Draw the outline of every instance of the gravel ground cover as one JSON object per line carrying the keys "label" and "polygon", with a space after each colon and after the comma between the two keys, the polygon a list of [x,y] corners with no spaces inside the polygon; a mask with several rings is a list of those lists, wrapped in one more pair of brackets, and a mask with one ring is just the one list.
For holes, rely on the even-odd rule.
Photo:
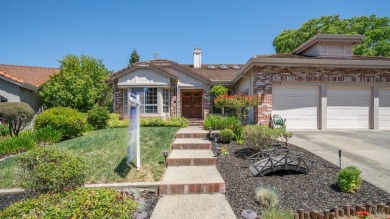
{"label": "gravel ground cover", "polygon": [[[237,217],[240,217],[241,210],[250,209],[260,214],[261,210],[254,197],[254,192],[256,188],[261,186],[273,188],[278,194],[280,202],[280,207],[293,210],[304,209],[305,211],[316,210],[320,211],[329,210],[335,206],[342,206],[349,204],[352,206],[369,203],[376,204],[390,202],[390,194],[364,181],[361,188],[355,193],[351,194],[341,192],[336,183],[336,175],[339,169],[338,167],[311,153],[301,148],[289,144],[289,147],[292,151],[303,154],[305,158],[316,160],[310,172],[305,174],[283,171],[270,174],[263,177],[254,177],[248,168],[253,162],[244,158],[251,155],[255,152],[250,149],[232,142],[227,147],[229,152],[229,156],[220,155],[218,158],[217,167],[226,184],[226,196]],[[224,146],[219,144],[217,146]]]}

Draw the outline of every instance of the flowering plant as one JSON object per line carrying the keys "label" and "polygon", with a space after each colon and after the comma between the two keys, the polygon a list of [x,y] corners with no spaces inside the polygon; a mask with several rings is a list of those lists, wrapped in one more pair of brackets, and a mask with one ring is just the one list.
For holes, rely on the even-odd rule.
{"label": "flowering plant", "polygon": [[368,219],[369,212],[365,211],[360,211],[358,212],[357,212],[356,216],[360,219]]}
{"label": "flowering plant", "polygon": [[213,100],[216,107],[221,108],[231,108],[235,109],[237,117],[241,120],[244,114],[244,109],[245,109],[251,106],[257,106],[259,103],[257,96],[255,95],[252,96],[239,94],[233,95],[222,94]]}

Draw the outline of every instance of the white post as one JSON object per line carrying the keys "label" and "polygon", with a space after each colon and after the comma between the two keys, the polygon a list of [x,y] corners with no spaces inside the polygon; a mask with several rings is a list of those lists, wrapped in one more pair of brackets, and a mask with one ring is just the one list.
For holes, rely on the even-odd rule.
{"label": "white post", "polygon": [[[138,171],[141,167],[140,147],[140,104],[137,104],[137,110],[136,117],[137,115],[136,134],[136,138],[137,156],[137,169]],[[138,94],[137,96],[137,100],[140,101],[140,98]]]}

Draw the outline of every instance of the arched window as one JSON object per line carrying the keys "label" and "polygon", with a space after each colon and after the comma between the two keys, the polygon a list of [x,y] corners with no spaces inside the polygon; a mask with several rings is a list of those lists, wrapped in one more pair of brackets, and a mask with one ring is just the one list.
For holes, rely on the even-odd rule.
{"label": "arched window", "polygon": [[0,100],[1,104],[3,102],[8,102],[8,100],[4,97],[0,95]]}

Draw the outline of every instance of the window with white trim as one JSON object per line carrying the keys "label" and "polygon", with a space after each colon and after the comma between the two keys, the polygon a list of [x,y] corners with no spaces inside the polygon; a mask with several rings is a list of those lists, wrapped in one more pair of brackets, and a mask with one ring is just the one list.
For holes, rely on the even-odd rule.
{"label": "window with white trim", "polygon": [[127,89],[123,89],[123,113],[126,114],[127,114],[128,100],[128,91]]}
{"label": "window with white trim", "polygon": [[8,102],[8,101],[5,97],[1,96],[0,97],[0,102]]}
{"label": "window with white trim", "polygon": [[140,108],[140,112],[143,113],[158,113],[158,103],[157,92],[157,88],[150,88],[144,87],[146,88],[132,88],[132,93],[137,93],[135,94],[139,95],[141,104]]}
{"label": "window with white trim", "polygon": [[169,113],[169,101],[170,97],[169,99],[170,94],[169,89],[163,89],[163,112],[165,113]]}

